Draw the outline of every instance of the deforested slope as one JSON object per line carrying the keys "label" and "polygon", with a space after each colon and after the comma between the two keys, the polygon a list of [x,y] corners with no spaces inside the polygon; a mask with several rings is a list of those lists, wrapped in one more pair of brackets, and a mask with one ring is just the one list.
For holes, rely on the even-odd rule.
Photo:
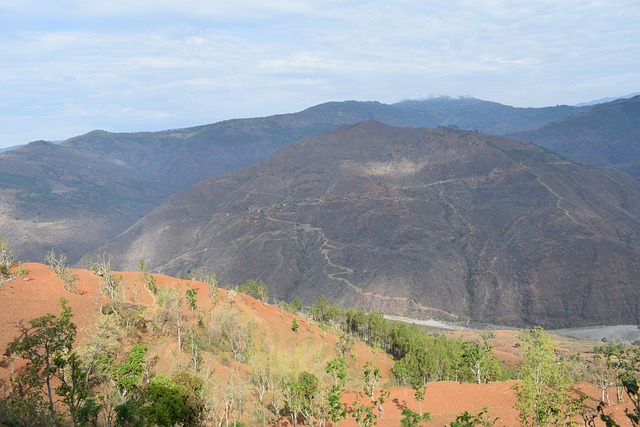
{"label": "deforested slope", "polygon": [[132,269],[143,257],[154,270],[172,274],[184,273],[193,266],[216,271],[225,282],[240,284],[250,278],[263,279],[279,297],[298,295],[309,302],[322,293],[338,303],[399,314],[418,316],[467,317],[479,321],[515,325],[541,324],[546,326],[633,323],[639,319],[640,185],[625,173],[572,162],[536,146],[485,134],[447,129],[404,129],[370,121],[300,141],[265,161],[232,174],[201,182],[186,191],[176,194],[114,241],[99,250],[113,254],[117,268]]}

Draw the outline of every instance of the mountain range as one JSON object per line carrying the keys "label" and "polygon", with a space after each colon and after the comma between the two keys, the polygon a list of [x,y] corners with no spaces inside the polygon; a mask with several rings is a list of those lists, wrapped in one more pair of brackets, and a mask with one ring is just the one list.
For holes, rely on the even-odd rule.
{"label": "mountain range", "polygon": [[616,167],[628,173],[637,179],[640,179],[640,110],[640,95],[627,99],[623,99],[595,106],[589,110],[551,122],[537,129],[516,132],[509,136],[543,146],[571,159],[589,163]]}
{"label": "mountain range", "polygon": [[401,128],[370,121],[299,141],[262,162],[223,177],[203,181],[171,197],[126,232],[98,250],[114,255],[114,264],[132,270],[143,257],[154,271],[176,275],[198,266],[217,272],[225,283],[239,284],[253,278],[265,281],[276,295],[289,299],[296,295],[309,302],[323,294],[340,304],[414,317],[437,316],[453,319],[464,318],[510,325],[572,325],[635,322],[640,311],[637,299],[629,299],[640,276],[640,183],[620,171],[574,163],[536,146],[486,134],[448,129]]}
{"label": "mountain range", "polygon": [[267,158],[279,149],[305,137],[322,133],[343,125],[373,119],[399,126],[425,127],[454,126],[464,129],[479,129],[491,133],[506,133],[534,128],[552,120],[585,110],[577,107],[562,106],[537,109],[517,108],[471,98],[436,98],[423,101],[409,101],[391,105],[374,102],[333,102],[319,105],[297,113],[258,118],[230,120],[203,126],[157,132],[113,133],[98,130],[57,143],[38,141],[0,154],[0,233],[14,244],[16,256],[27,260],[42,261],[47,251],[53,248],[64,252],[74,263],[86,252],[99,246],[132,225],[172,193],[186,189],[200,180],[221,175]]}
{"label": "mountain range", "polygon": [[[578,154],[607,139],[598,163],[632,172],[637,149],[633,126],[638,123],[637,98],[587,107],[516,108],[471,98],[407,101],[392,105],[352,101],[322,104],[297,113],[260,118],[231,120],[187,129],[120,134],[96,131],[55,144],[39,141],[0,154],[0,233],[11,243],[18,259],[41,261],[51,247],[68,255],[70,261],[82,265],[90,256],[106,251],[113,255],[116,268],[134,268],[142,257],[159,271],[175,274],[194,267],[214,269],[231,284],[250,278],[263,278],[282,298],[298,295],[308,300],[323,294],[343,303],[415,316],[438,315],[517,325],[537,323],[558,326],[638,322],[637,283],[638,181],[613,168],[587,166]],[[567,142],[565,150],[555,147],[558,132],[581,133],[580,123],[592,124],[599,135],[581,145]],[[533,145],[516,142],[515,138],[558,150],[563,157]],[[624,164],[606,150],[628,153]],[[486,135],[510,135],[509,139]]]}

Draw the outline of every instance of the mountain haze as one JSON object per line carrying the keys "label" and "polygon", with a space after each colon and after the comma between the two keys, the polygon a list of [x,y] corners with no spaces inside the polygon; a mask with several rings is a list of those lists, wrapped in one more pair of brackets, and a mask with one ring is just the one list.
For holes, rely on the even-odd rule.
{"label": "mountain haze", "polygon": [[640,184],[620,171],[574,163],[536,146],[474,132],[445,129],[400,128],[370,121],[302,140],[262,162],[219,178],[202,181],[185,191],[175,194],[119,237],[98,250],[113,254],[115,267],[132,270],[142,257],[154,271],[177,275],[195,267],[218,272],[224,283],[239,284],[251,278],[264,280],[278,298],[300,295],[308,303],[322,293],[338,303],[409,316],[467,317],[477,321],[514,325],[567,326],[636,323],[639,318],[638,278],[640,274]]}
{"label": "mountain haze", "polygon": [[559,153],[571,159],[594,164],[606,165],[618,168],[640,180],[640,95],[628,99],[622,99],[604,104],[598,105],[587,111],[553,121],[538,129],[513,133],[512,137],[537,144]]}
{"label": "mountain haze", "polygon": [[0,154],[0,236],[4,236],[11,244],[17,257],[22,260],[37,259],[43,262],[45,253],[51,249],[64,252],[72,260],[76,260],[87,251],[123,230],[122,224],[131,224],[164,200],[172,192],[167,186],[144,176],[128,166],[105,160],[98,155],[42,141],[36,141],[18,149]]}

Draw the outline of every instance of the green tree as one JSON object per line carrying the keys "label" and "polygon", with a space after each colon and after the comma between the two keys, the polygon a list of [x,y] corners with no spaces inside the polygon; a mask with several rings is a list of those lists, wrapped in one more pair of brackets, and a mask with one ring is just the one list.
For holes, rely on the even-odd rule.
{"label": "green tree", "polygon": [[358,309],[350,308],[344,311],[346,330],[350,333],[357,336],[362,339],[364,339],[366,319],[366,314]]}
{"label": "green tree", "polygon": [[347,412],[346,405],[341,400],[347,380],[347,365],[345,360],[341,358],[336,358],[326,363],[325,372],[331,375],[334,383],[330,386],[325,398],[328,406],[328,413],[330,421],[337,423],[346,418]]}
{"label": "green tree", "polygon": [[320,295],[317,299],[315,303],[309,308],[309,312],[311,316],[315,321],[320,322],[327,322],[338,317],[340,311],[336,305],[330,304],[324,295]]}
{"label": "green tree", "polygon": [[14,357],[20,357],[28,362],[25,369],[17,374],[19,384],[27,384],[33,389],[38,391],[45,400],[48,409],[51,425],[55,427],[57,414],[55,404],[56,382],[63,381],[58,391],[62,392],[63,401],[70,409],[74,423],[76,411],[86,396],[86,386],[81,386],[78,382],[83,376],[79,371],[79,365],[77,357],[72,352],[72,348],[76,335],[76,325],[71,322],[72,310],[65,299],[60,299],[61,309],[58,317],[52,314],[48,314],[29,321],[30,328],[24,328],[20,336],[8,344],[7,353]]}
{"label": "green tree", "polygon": [[205,403],[203,397],[203,380],[197,376],[185,371],[179,371],[172,376],[172,381],[177,384],[186,409],[179,423],[184,427],[194,427],[202,425],[202,423],[205,407]]}
{"label": "green tree", "polygon": [[379,412],[379,418],[383,419],[384,410],[383,405],[390,395],[389,390],[381,389],[376,398],[376,389],[381,379],[381,373],[379,368],[374,366],[369,360],[365,364],[363,373],[365,385],[364,388],[364,392],[371,400],[373,406],[377,408]]}
{"label": "green tree", "polygon": [[86,371],[82,367],[81,360],[76,353],[71,353],[67,356],[61,355],[56,358],[55,362],[58,366],[58,378],[60,383],[56,388],[57,395],[61,397],[63,403],[68,409],[73,425],[77,426],[80,420],[80,412],[90,394],[90,390]]}
{"label": "green tree", "polygon": [[269,290],[266,284],[262,281],[256,281],[250,278],[248,281],[239,287],[238,286],[238,291],[247,295],[249,295],[260,300],[264,303],[266,303],[268,299],[269,294]]}
{"label": "green tree", "polygon": [[417,427],[423,422],[429,421],[431,418],[430,413],[425,413],[421,414],[414,411],[408,408],[404,408],[402,412],[403,416],[401,420],[401,425],[405,427]]}
{"label": "green tree", "polygon": [[316,408],[315,401],[319,392],[319,380],[314,374],[304,371],[299,374],[296,386],[301,402],[301,412],[309,423],[312,424],[312,418],[316,413]]}
{"label": "green tree", "polygon": [[293,300],[289,303],[289,311],[293,312],[293,313],[297,312],[301,310],[303,306],[302,302],[298,296],[295,296]]}
{"label": "green tree", "polygon": [[145,405],[143,409],[143,413],[145,418],[148,423],[162,427],[170,427],[178,423],[184,418],[188,411],[182,396],[180,388],[176,383],[169,378],[163,375],[157,375],[151,379],[150,383],[146,390]]}
{"label": "green tree", "polygon": [[[143,344],[136,344],[130,351],[129,355],[119,363],[110,356],[104,357],[97,362],[97,368],[115,388],[117,395],[112,403],[116,408],[124,406],[119,410],[126,414],[133,413],[137,408],[136,398],[140,395],[141,389],[141,384],[145,374],[145,357],[147,350],[147,346]],[[109,400],[109,396],[104,396],[105,400]]]}
{"label": "green tree", "polygon": [[[632,406],[631,410],[626,411],[626,416],[634,427],[640,427],[640,349],[636,348],[618,348],[610,347],[608,351],[612,366],[620,380],[621,384],[630,400]],[[611,416],[601,413],[599,418],[606,423],[607,427],[615,427],[619,426]]]}
{"label": "green tree", "polygon": [[611,345],[604,347],[600,347],[596,349],[597,353],[602,355],[606,360],[608,369],[610,369],[615,380],[617,401],[618,403],[622,402],[625,389],[623,382],[624,377],[628,371],[625,361],[629,360],[629,355],[633,353],[630,346],[619,344],[617,345]]}
{"label": "green tree", "polygon": [[142,413],[142,409],[138,401],[132,399],[115,407],[116,418],[115,427],[144,427],[144,416]]}
{"label": "green tree", "polygon": [[353,403],[351,412],[352,416],[356,422],[360,427],[371,427],[377,424],[377,421],[372,407],[364,404],[359,400],[359,396],[357,396],[356,401]]}
{"label": "green tree", "polygon": [[524,355],[525,359],[520,368],[521,383],[514,387],[517,399],[516,408],[519,412],[519,418],[522,425],[540,427],[565,422],[577,414],[582,405],[581,401],[572,399],[568,392],[569,378],[568,371],[564,363],[556,355],[550,338],[542,327],[536,327],[523,334],[521,338],[526,344]]}
{"label": "green tree", "polygon": [[469,342],[462,343],[462,358],[465,363],[473,374],[476,382],[480,384],[486,383],[490,378],[499,379],[502,375],[502,367],[497,359],[492,352],[492,347],[489,343],[487,337],[483,334],[481,334],[482,341],[481,345]]}
{"label": "green tree", "polygon": [[423,418],[425,421],[429,419],[430,415],[423,412],[422,402],[425,400],[426,394],[427,385],[419,381],[413,380],[411,386],[414,391],[414,397],[419,404],[419,415],[422,416],[426,415],[428,418]]}
{"label": "green tree", "polygon": [[102,409],[102,405],[98,404],[94,398],[88,398],[82,406],[78,410],[78,421],[81,426],[87,426],[98,427],[98,417]]}
{"label": "green tree", "polygon": [[372,346],[378,348],[382,348],[385,346],[388,333],[389,324],[382,313],[378,312],[371,312],[366,315],[366,328],[367,332],[366,341]]}
{"label": "green tree", "polygon": [[428,379],[429,354],[424,347],[418,347],[411,350],[405,355],[405,357],[395,363],[392,371],[400,383],[408,383],[413,386],[415,384],[426,384]]}
{"label": "green tree", "polygon": [[116,386],[120,392],[123,401],[127,401],[129,396],[135,392],[144,378],[145,370],[145,357],[148,347],[143,344],[136,344],[131,350],[129,355],[127,356],[114,373],[115,382]]}
{"label": "green tree", "polygon": [[485,427],[490,427],[494,426],[498,418],[492,419],[488,412],[488,408],[485,408],[477,414],[473,415],[466,411],[462,414],[457,416],[455,421],[450,424],[450,427],[474,427],[478,426]]}
{"label": "green tree", "polygon": [[105,382],[111,388],[105,388],[101,394],[101,398],[105,405],[104,409],[110,421],[115,411],[117,426],[137,426],[142,425],[141,400],[144,388],[142,384],[145,373],[145,357],[147,350],[147,346],[143,344],[136,344],[131,349],[128,355],[120,361],[110,356],[105,356],[96,362],[97,369],[103,376]]}
{"label": "green tree", "polygon": [[192,312],[193,311],[194,311],[196,307],[197,301],[196,294],[197,296],[197,292],[194,288],[190,288],[185,291],[185,294],[187,302],[187,303]]}
{"label": "green tree", "polygon": [[285,409],[290,416],[294,427],[297,426],[297,419],[299,414],[304,414],[305,418],[309,421],[313,410],[313,404],[318,392],[318,380],[316,376],[308,372],[301,372],[296,379],[292,378],[285,379],[282,384]]}

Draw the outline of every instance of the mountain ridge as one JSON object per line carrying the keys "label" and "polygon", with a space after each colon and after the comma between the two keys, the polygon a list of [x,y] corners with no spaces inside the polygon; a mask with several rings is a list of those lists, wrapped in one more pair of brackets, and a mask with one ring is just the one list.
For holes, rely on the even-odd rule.
{"label": "mountain ridge", "polygon": [[639,272],[640,242],[632,236],[640,236],[640,184],[621,172],[574,163],[544,149],[503,138],[453,129],[397,128],[373,120],[302,140],[264,161],[223,177],[202,181],[185,192],[177,193],[118,238],[98,250],[113,254],[117,268],[131,268],[143,255],[154,270],[176,275],[194,266],[206,266],[231,283],[242,283],[251,278],[264,280],[280,296],[298,295],[308,302],[322,294],[342,304],[400,315],[466,317],[477,321],[518,326],[536,324],[555,327],[637,322],[640,308],[627,296],[637,294],[635,282]]}
{"label": "mountain ridge", "polygon": [[[434,127],[440,125],[453,125],[463,128],[477,126],[477,117],[485,117],[487,125],[504,130],[504,123],[517,122],[510,130],[522,129],[523,122],[536,127],[541,121],[536,109],[519,109],[485,101],[466,99],[435,99],[413,103],[410,113],[396,106],[373,102],[346,101],[323,104],[295,113],[248,119],[233,119],[208,125],[154,132],[111,133],[104,131],[94,131],[55,144],[39,141],[0,154],[0,234],[13,241],[16,254],[22,259],[40,261],[51,247],[67,254],[73,264],[85,253],[125,230],[174,192],[184,190],[201,180],[222,175],[265,159],[280,149],[302,138],[373,118],[397,125]],[[554,108],[544,111],[544,121],[564,116],[580,110],[572,107]],[[486,105],[492,109],[490,114],[481,112]],[[475,121],[465,121],[467,116]]]}
{"label": "mountain ridge", "polygon": [[594,164],[606,165],[620,169],[628,173],[637,179],[640,179],[640,95],[627,99],[621,99],[595,106],[591,109],[571,116],[549,122],[540,128],[512,133],[511,137],[539,145],[563,155],[571,159]]}

